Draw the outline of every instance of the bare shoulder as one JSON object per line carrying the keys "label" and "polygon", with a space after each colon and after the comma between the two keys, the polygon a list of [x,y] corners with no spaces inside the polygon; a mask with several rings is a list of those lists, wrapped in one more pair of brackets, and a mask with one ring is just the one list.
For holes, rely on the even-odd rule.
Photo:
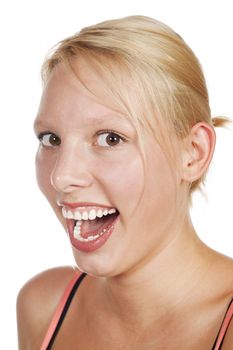
{"label": "bare shoulder", "polygon": [[[233,298],[233,260],[232,258],[219,253],[218,256],[219,258],[218,263],[219,261],[218,268],[219,266],[218,273],[218,287],[221,291],[219,300],[221,301],[222,299],[222,304],[223,306],[221,307],[225,314],[226,310],[224,308],[228,307],[227,306],[227,302],[230,302]],[[223,345],[221,348],[223,350],[228,350],[232,349],[233,339],[233,318],[231,314],[231,320],[225,336],[224,338]],[[232,311],[232,307],[231,305],[231,309]],[[222,320],[221,318],[221,322],[222,324]]]}
{"label": "bare shoulder", "polygon": [[73,267],[59,267],[57,268],[52,268],[37,275],[28,281],[21,289],[18,294],[17,301],[17,315],[18,331],[19,349],[32,349],[39,348],[42,342],[47,329],[50,323],[53,314],[62,296],[67,285],[77,272],[76,273]]}
{"label": "bare shoulder", "polygon": [[212,281],[215,288],[216,293],[221,295],[229,299],[231,295],[233,298],[233,259],[230,257],[223,254],[219,252],[217,252],[211,249],[211,253],[213,258],[211,261],[209,272]]}
{"label": "bare shoulder", "polygon": [[225,336],[222,348],[222,350],[230,350],[232,349],[233,339],[233,309],[230,318],[231,316],[231,319],[230,324],[227,330],[226,336]]}
{"label": "bare shoulder", "polygon": [[221,283],[226,286],[226,294],[229,294],[229,297],[233,297],[233,259],[230,257],[223,255],[221,255],[222,258],[221,263],[222,261],[221,265],[222,267],[220,271],[221,272],[220,279],[219,283]]}

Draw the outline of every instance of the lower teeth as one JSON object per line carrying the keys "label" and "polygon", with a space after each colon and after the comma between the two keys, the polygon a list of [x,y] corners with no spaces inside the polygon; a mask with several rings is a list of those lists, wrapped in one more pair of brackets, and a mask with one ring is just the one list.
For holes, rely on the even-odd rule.
{"label": "lower teeth", "polygon": [[78,221],[76,225],[75,225],[73,234],[74,238],[82,242],[87,242],[92,241],[98,238],[104,234],[107,230],[108,228],[103,229],[99,234],[85,238],[81,236],[81,223],[78,224]]}

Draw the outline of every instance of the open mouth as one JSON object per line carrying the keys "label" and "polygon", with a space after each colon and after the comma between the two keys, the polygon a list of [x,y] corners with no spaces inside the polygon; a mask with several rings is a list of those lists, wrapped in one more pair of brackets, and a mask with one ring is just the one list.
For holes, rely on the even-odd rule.
{"label": "open mouth", "polygon": [[119,211],[115,208],[102,208],[94,207],[78,208],[74,211],[68,210],[63,207],[63,215],[66,219],[67,224],[69,233],[72,241],[86,242],[96,241],[102,236],[112,230],[114,223],[119,215]]}
{"label": "open mouth", "polygon": [[112,226],[115,221],[119,215],[119,211],[115,210],[117,211],[113,213],[109,213],[101,217],[95,217],[97,218],[91,220],[89,219],[83,220],[67,219],[67,220],[72,232],[73,238],[81,242],[88,242],[96,240],[107,232]]}

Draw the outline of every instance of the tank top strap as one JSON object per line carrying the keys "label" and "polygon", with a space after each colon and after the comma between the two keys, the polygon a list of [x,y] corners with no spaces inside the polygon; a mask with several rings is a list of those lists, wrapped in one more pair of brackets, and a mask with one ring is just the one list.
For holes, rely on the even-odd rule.
{"label": "tank top strap", "polygon": [[214,344],[212,350],[220,350],[223,343],[224,338],[227,332],[227,330],[229,326],[233,316],[233,297],[227,309],[226,313],[222,322],[221,326]]}
{"label": "tank top strap", "polygon": [[68,310],[72,300],[79,286],[83,279],[86,275],[86,273],[82,273],[80,276],[80,273],[76,273],[75,275],[69,283],[66,288],[60,300],[54,313],[48,329],[44,339],[41,347],[40,350],[47,350],[51,349],[51,347],[60,328],[63,321]]}

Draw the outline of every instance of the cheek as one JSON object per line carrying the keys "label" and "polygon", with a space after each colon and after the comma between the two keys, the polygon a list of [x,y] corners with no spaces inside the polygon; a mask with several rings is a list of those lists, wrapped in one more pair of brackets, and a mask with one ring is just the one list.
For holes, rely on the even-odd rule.
{"label": "cheek", "polygon": [[115,161],[113,156],[112,160],[104,163],[104,168],[101,170],[100,162],[98,171],[99,175],[99,182],[102,183],[104,190],[112,201],[116,206],[120,212],[125,213],[128,217],[135,211],[136,207],[142,193],[144,182],[144,171],[142,159],[138,152],[131,152],[123,155]]}
{"label": "cheek", "polygon": [[35,161],[36,171],[36,177],[38,185],[43,194],[49,199],[49,195],[52,190],[51,184],[50,181],[50,176],[53,166],[53,162],[49,161],[47,157],[45,157],[43,150],[40,146],[37,152]]}
{"label": "cheek", "polygon": [[176,175],[174,171],[170,166],[165,156],[159,151],[157,152],[155,151],[148,162],[148,166],[145,179],[146,183],[145,190],[143,198],[145,211],[147,211],[143,214],[149,218],[147,219],[152,221],[156,220],[156,224],[165,224],[169,222],[174,217],[176,206],[177,182],[175,177]]}

